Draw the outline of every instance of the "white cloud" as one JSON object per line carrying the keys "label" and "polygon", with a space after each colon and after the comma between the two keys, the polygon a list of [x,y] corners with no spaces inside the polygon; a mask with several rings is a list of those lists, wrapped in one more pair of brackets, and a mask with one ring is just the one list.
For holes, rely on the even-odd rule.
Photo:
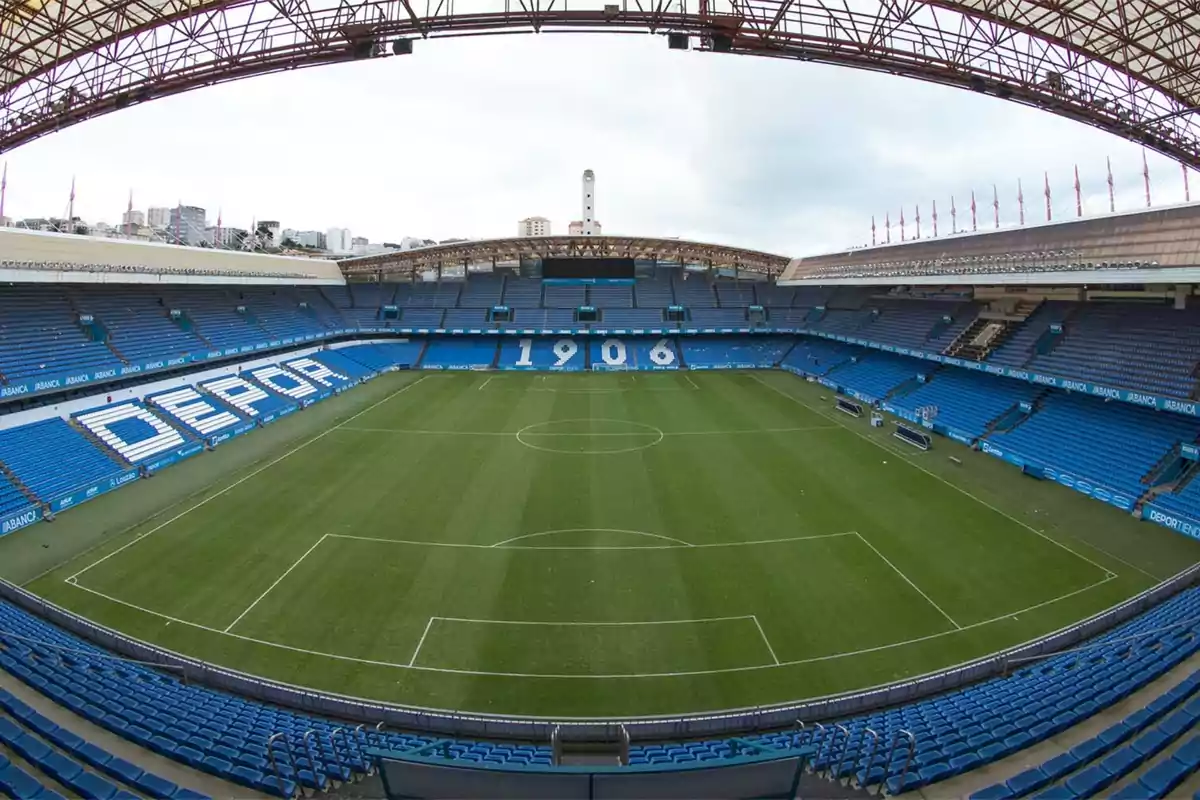
{"label": "white cloud", "polygon": [[[607,232],[682,236],[796,254],[866,243],[872,214],[881,230],[886,212],[896,222],[902,205],[911,230],[914,205],[921,204],[923,235],[931,233],[931,199],[939,202],[939,229],[948,232],[950,196],[957,200],[960,227],[969,226],[969,191],[976,189],[981,227],[991,226],[992,184],[999,186],[1002,221],[1016,222],[1016,179],[1023,180],[1027,221],[1044,218],[1043,171],[1050,172],[1056,219],[1074,216],[1073,165],[1078,163],[1088,213],[1106,211],[1105,156],[1111,154],[1120,209],[1143,206],[1140,147],[1092,129],[1033,109],[957,90],[889,76],[787,61],[668,51],[662,38],[546,34],[417,42],[412,56],[290,72],[192,92],[103,117],[38,140],[9,154],[8,214],[19,216],[60,215],[65,210],[72,174],[78,177],[76,212],[87,219],[117,222],[132,187],[136,208],[181,202],[204,206],[227,225],[249,226],[252,219],[276,219],[294,229],[346,226],[377,241],[407,236],[511,236],[517,219],[534,214],[549,216],[559,232],[578,215],[580,172],[591,167],[598,174],[597,213]],[[1150,155],[1155,204],[1182,201],[1182,181],[1178,164]]]}

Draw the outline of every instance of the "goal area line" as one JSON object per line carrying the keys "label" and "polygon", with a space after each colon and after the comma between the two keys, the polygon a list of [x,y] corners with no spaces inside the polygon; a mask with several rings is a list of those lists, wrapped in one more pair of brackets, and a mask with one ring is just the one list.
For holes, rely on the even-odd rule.
{"label": "goal area line", "polygon": [[[417,663],[428,636],[438,622],[464,625],[529,627],[578,629],[583,628],[620,629],[738,622],[751,624],[770,657],[770,663],[749,666],[777,666],[780,662],[772,645],[756,615],[755,614],[725,616],[656,620],[605,621],[577,621],[488,619],[440,616],[431,616],[428,621],[408,663],[408,667],[420,667]],[[643,673],[606,673],[603,677],[640,677]],[[522,673],[547,677],[557,677],[555,673]]]}

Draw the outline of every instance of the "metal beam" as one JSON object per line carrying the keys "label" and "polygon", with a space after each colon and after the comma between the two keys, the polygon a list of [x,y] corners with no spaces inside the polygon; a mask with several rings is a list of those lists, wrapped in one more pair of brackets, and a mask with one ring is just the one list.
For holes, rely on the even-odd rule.
{"label": "metal beam", "polygon": [[779,275],[788,264],[788,257],[747,249],[674,239],[615,236],[553,236],[549,237],[518,237],[506,239],[466,241],[342,260],[339,265],[345,275],[412,274],[445,263],[468,264],[494,263],[498,261],[518,261],[523,258],[571,257],[582,258],[594,257],[648,258],[681,263],[710,263],[722,267],[733,267],[743,271],[772,275]]}
{"label": "metal beam", "polygon": [[605,8],[612,0],[573,0],[570,4],[532,0],[428,0],[423,13],[408,0],[226,0],[24,0],[13,5],[0,22],[0,152],[63,127],[137,103],[243,77],[366,57],[390,57],[383,47],[360,47],[364,38],[381,44],[390,38],[545,32],[689,33],[711,48],[715,32],[731,37],[734,53],[822,62],[903,75],[987,93],[1041,108],[1131,139],[1200,169],[1200,31],[1192,0],[1108,0],[1102,3],[1046,0],[708,0],[693,10],[685,0],[625,1],[615,15]]}

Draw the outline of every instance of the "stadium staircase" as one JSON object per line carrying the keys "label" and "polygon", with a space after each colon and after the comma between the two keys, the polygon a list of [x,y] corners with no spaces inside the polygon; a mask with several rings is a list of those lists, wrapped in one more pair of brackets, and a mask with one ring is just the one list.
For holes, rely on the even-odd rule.
{"label": "stadium staircase", "polygon": [[1023,410],[1019,402],[1009,407],[1005,412],[987,424],[981,439],[993,433],[1003,433],[1011,431],[1030,419],[1042,406],[1046,397],[1050,394],[1050,390],[1042,389],[1030,402],[1031,410],[1027,411]]}
{"label": "stadium staircase", "polygon": [[72,297],[72,306],[80,316],[77,323],[82,331],[88,336],[91,341],[103,343],[114,356],[124,365],[128,365],[130,361],[113,342],[112,337],[106,327],[97,315],[92,315],[92,322],[84,322],[83,317],[73,299],[73,292],[68,291],[68,297]]}
{"label": "stadium staircase", "polygon": [[420,369],[429,346],[429,341],[426,340],[421,343],[418,355],[414,360],[412,364],[412,369]]}
{"label": "stadium staircase", "polygon": [[[989,355],[1000,346],[1023,324],[1038,310],[1040,303],[1022,299],[1017,301],[1008,310],[995,308],[993,304],[981,311],[971,323],[959,333],[951,343],[941,351],[945,355],[978,361],[986,360]],[[983,336],[986,331],[989,335]]]}
{"label": "stadium staircase", "polygon": [[18,489],[25,498],[35,505],[41,505],[42,501],[36,495],[5,463],[0,462],[0,475],[2,475]]}
{"label": "stadium staircase", "polygon": [[[1172,498],[1177,498],[1184,493],[1200,474],[1200,462],[1189,461],[1183,460],[1181,471],[1171,478],[1150,486],[1147,492],[1139,501],[1135,508],[1135,512],[1139,514],[1145,505],[1163,497]],[[1172,466],[1170,462],[1165,466]]]}
{"label": "stadium staircase", "polygon": [[1183,459],[1181,453],[1181,445],[1177,444],[1168,451],[1142,478],[1142,483],[1152,488],[1157,488],[1167,485],[1172,485],[1177,482],[1194,462]]}
{"label": "stadium staircase", "polygon": [[177,316],[171,317],[180,330],[198,339],[205,348],[212,348],[212,344],[196,327],[194,322],[186,311],[180,310]]}
{"label": "stadium staircase", "polygon": [[[889,391],[883,398],[884,401],[889,401],[898,400],[919,390],[925,384],[915,376],[905,381]],[[932,379],[933,375],[927,376],[927,381]]]}
{"label": "stadium staircase", "polygon": [[118,359],[124,364],[128,365],[130,363],[130,359],[126,357],[122,351],[110,340],[105,342],[109,349],[114,355]]}
{"label": "stadium staircase", "polygon": [[1082,306],[1078,304],[1072,304],[1059,319],[1057,324],[1062,328],[1057,332],[1053,331],[1054,323],[1048,324],[1038,335],[1021,366],[1028,367],[1041,356],[1048,355],[1066,341],[1071,332],[1070,324],[1080,313]]}

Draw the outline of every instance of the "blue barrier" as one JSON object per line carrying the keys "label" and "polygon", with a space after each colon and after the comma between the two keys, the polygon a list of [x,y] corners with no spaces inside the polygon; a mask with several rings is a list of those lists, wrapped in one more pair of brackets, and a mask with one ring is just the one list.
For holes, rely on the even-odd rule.
{"label": "blue barrier", "polygon": [[1193,444],[1181,444],[1181,456],[1185,459],[1195,461],[1200,461],[1200,446]]}
{"label": "blue barrier", "polygon": [[635,278],[585,278],[543,278],[542,283],[547,286],[552,285],[633,285],[637,282]]}
{"label": "blue barrier", "polygon": [[1028,464],[1021,457],[1008,453],[985,440],[980,442],[980,449],[984,452],[1020,467],[1028,474],[1054,481],[1062,485],[1073,489],[1089,497],[1109,504],[1126,511],[1132,511],[1137,499],[1082,478],[1078,478],[1049,465]]}
{"label": "blue barrier", "polygon": [[206,439],[206,444],[210,447],[214,447],[237,436],[241,435],[257,427],[255,422],[251,421],[242,423],[231,428],[211,436]]}
{"label": "blue barrier", "polygon": [[737,370],[754,370],[763,368],[762,363],[748,362],[730,362],[726,363],[688,364],[688,369],[696,371],[705,370],[724,370],[728,369]]}
{"label": "blue barrier", "polygon": [[105,478],[92,484],[80,487],[50,500],[49,505],[50,511],[56,513],[92,499],[135,480],[140,477],[140,469],[132,468],[116,475]]}
{"label": "blue barrier", "polygon": [[1011,454],[1006,451],[999,448],[987,441],[982,441],[980,447],[983,452],[1005,461],[1023,469],[1026,467],[1026,462],[1021,457]]}
{"label": "blue barrier", "polygon": [[[935,424],[935,430],[945,436],[968,446],[972,446],[975,441],[975,437],[956,429],[940,424]],[[941,427],[943,430],[936,430]]]}
{"label": "blue barrier", "polygon": [[299,406],[290,405],[281,409],[266,413],[257,420],[259,426],[264,426],[297,410]]}
{"label": "blue barrier", "polygon": [[380,327],[362,327],[354,329],[335,329],[324,333],[274,339],[256,344],[205,351],[164,359],[156,359],[124,366],[72,373],[62,373],[14,381],[0,387],[0,399],[21,397],[108,381],[134,375],[164,371],[191,363],[210,361],[268,349],[272,349],[349,334],[377,332],[396,333],[395,329]]}
{"label": "blue barrier", "polygon": [[1135,503],[1136,499],[1115,491],[1083,478],[1078,478],[1068,473],[1061,472],[1056,468],[1046,465],[1043,469],[1045,477],[1077,491],[1089,497],[1109,504],[1126,511],[1132,511]]}
{"label": "blue barrier", "polygon": [[201,442],[191,442],[176,450],[162,455],[146,462],[142,465],[148,474],[152,474],[168,466],[202,451],[205,445]]}
{"label": "blue barrier", "polygon": [[15,512],[0,520],[0,536],[6,535],[36,522],[42,518],[42,510],[35,506],[29,506],[19,511]]}
{"label": "blue barrier", "polygon": [[881,409],[885,411],[915,424],[920,424],[921,420],[919,416],[914,412],[899,408],[888,402],[881,404]]}
{"label": "blue barrier", "polygon": [[1167,512],[1158,507],[1152,502],[1143,507],[1141,514],[1142,519],[1150,521],[1193,538],[1200,539],[1200,522],[1196,522],[1179,517],[1172,513]]}

